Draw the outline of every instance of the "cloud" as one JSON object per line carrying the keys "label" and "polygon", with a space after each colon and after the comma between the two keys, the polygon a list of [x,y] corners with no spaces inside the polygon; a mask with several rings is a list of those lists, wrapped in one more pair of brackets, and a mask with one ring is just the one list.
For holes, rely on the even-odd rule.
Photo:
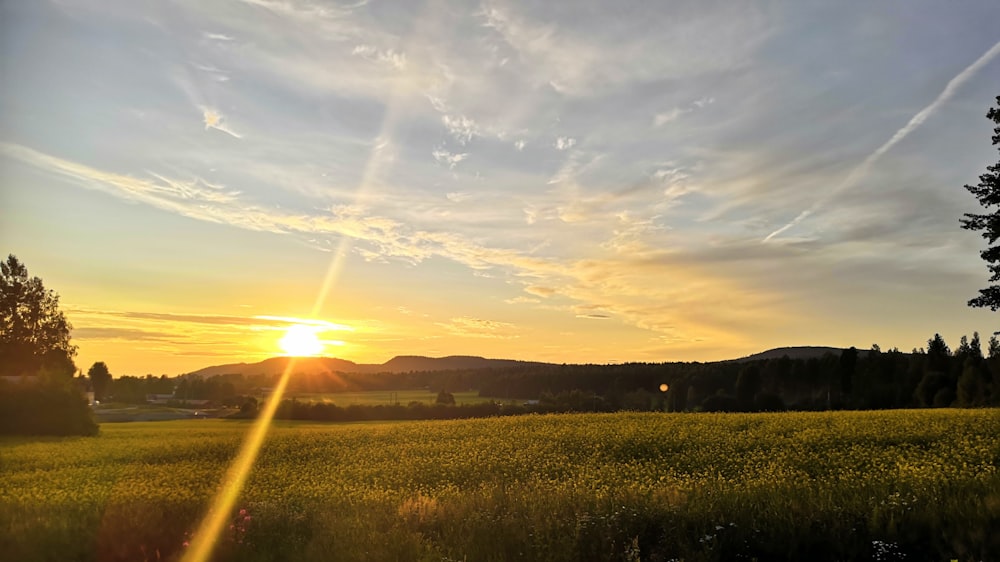
{"label": "cloud", "polygon": [[602,247],[609,249],[618,254],[632,255],[650,250],[648,242],[659,234],[668,230],[658,222],[661,217],[655,216],[650,217],[634,216],[632,212],[622,211],[616,217],[618,225],[613,229],[611,238],[602,243]]}
{"label": "cloud", "polygon": [[516,327],[510,323],[467,317],[457,317],[452,319],[447,323],[438,323],[437,325],[453,335],[464,337],[480,338],[509,339],[517,338],[518,336],[514,331]]}
{"label": "cloud", "polygon": [[468,155],[467,153],[452,153],[442,149],[435,149],[432,153],[433,156],[439,163],[447,165],[449,169],[454,169],[457,165],[459,163],[466,159]]}
{"label": "cloud", "polygon": [[713,97],[703,97],[694,101],[688,106],[683,108],[679,107],[675,107],[665,112],[658,113],[654,116],[653,123],[654,127],[660,127],[674,121],[684,115],[703,108],[715,102]]}
{"label": "cloud", "polygon": [[397,70],[404,70],[407,64],[406,54],[392,49],[379,49],[370,45],[362,44],[354,47],[351,52],[352,55],[360,56],[369,60],[385,64]]}
{"label": "cloud", "polygon": [[244,3],[262,8],[284,17],[295,20],[298,24],[312,25],[328,31],[339,31],[350,26],[343,21],[357,9],[366,5],[367,1],[357,2],[351,5],[327,4],[318,4],[310,2],[293,0],[242,0]]}
{"label": "cloud", "polygon": [[234,38],[230,36],[223,34],[219,33],[203,32],[203,37],[211,40],[228,42],[234,40]]}
{"label": "cloud", "polygon": [[192,62],[191,65],[195,68],[210,75],[218,82],[228,82],[230,79],[227,73],[221,69],[211,65]]}
{"label": "cloud", "polygon": [[165,332],[130,328],[108,327],[91,327],[85,326],[72,329],[72,337],[79,340],[118,340],[164,342],[183,342],[186,338],[181,335]]}
{"label": "cloud", "polygon": [[74,329],[72,336],[83,339],[124,339],[138,341],[162,341],[166,342],[187,341],[191,339],[190,327],[180,327],[179,325],[209,326],[213,328],[229,328],[259,330],[284,330],[293,325],[305,325],[313,327],[320,331],[354,331],[353,327],[320,319],[313,319],[266,315],[244,316],[208,314],[173,313],[138,311],[95,310],[70,306],[65,309],[75,317],[84,317],[88,324],[101,324],[110,320],[117,323],[136,321],[141,324],[150,322],[167,330],[151,330],[142,328],[114,326],[85,326]]}
{"label": "cloud", "polygon": [[790,222],[768,234],[762,242],[766,243],[794,227],[826,205],[830,200],[857,183],[881,157],[907,136],[922,125],[928,118],[950,99],[962,85],[1000,54],[1000,42],[997,42],[975,61],[950,80],[942,92],[929,104],[911,118],[908,123],[894,133],[891,138],[866,157],[843,181],[824,195],[809,208],[803,211]]}
{"label": "cloud", "polygon": [[654,126],[658,127],[673,121],[675,120],[688,111],[676,107],[666,112],[659,113],[654,116],[653,122]]}
{"label": "cloud", "polygon": [[703,108],[710,104],[714,103],[715,99],[714,97],[709,97],[705,96],[707,97],[700,98],[692,102],[693,106],[699,109]]}
{"label": "cloud", "polygon": [[577,144],[576,138],[560,136],[556,140],[554,144],[556,149],[562,151],[571,148]]}
{"label": "cloud", "polygon": [[514,147],[519,151],[523,151],[526,145],[525,141],[522,138],[514,143]]}
{"label": "cloud", "polygon": [[527,297],[521,296],[503,300],[507,304],[537,304],[542,302],[541,300],[534,298]]}
{"label": "cloud", "polygon": [[[724,322],[738,326],[733,316],[751,316],[761,310],[733,287],[709,283],[701,276],[647,258],[655,253],[652,246],[634,244],[635,252],[624,259],[592,258],[582,259],[536,256],[521,250],[485,245],[453,232],[412,229],[399,221],[369,213],[363,206],[340,205],[330,208],[329,214],[301,215],[260,207],[241,200],[207,202],[204,195],[218,190],[196,185],[193,194],[183,194],[169,183],[164,184],[103,172],[21,147],[0,144],[0,152],[64,176],[85,186],[162,208],[197,219],[224,223],[241,228],[310,237],[345,236],[355,241],[355,246],[380,259],[396,258],[417,263],[435,256],[447,258],[475,270],[502,268],[524,284],[526,293],[547,298],[558,294],[578,303],[596,303],[604,314],[612,314],[633,325],[650,330],[677,329],[679,321],[701,337],[721,336],[702,309],[711,308],[711,295],[721,290],[731,296]],[[245,326],[250,325],[285,326],[285,322],[268,321],[253,317],[185,315],[158,313],[120,313],[128,318],[204,324]],[[768,309],[769,318],[778,320],[777,307]],[[485,325],[459,321],[461,326]]]}
{"label": "cloud", "polygon": [[105,311],[103,315],[133,319],[166,321],[173,323],[184,323],[238,326],[283,325],[288,323],[284,320],[278,320],[274,317],[252,316],[254,317],[238,316],[169,313],[128,311]]}
{"label": "cloud", "polygon": [[474,137],[481,133],[475,121],[463,115],[454,116],[452,115],[444,115],[441,119],[451,135],[463,145],[468,143]]}
{"label": "cloud", "polygon": [[450,192],[446,194],[446,198],[450,201],[457,203],[465,202],[472,198],[472,194],[465,192]]}
{"label": "cloud", "polygon": [[524,288],[525,292],[541,297],[547,298],[553,296],[558,292],[555,288],[543,286],[532,285]]}
{"label": "cloud", "polygon": [[[551,10],[533,9],[529,6],[512,6],[497,2],[485,2],[481,14],[484,25],[500,39],[505,52],[510,50],[528,78],[536,85],[545,84],[563,96],[593,97],[650,80],[677,79],[738,68],[746,63],[772,31],[765,13],[759,7],[740,4],[720,4],[698,10],[682,5],[669,10],[653,11],[635,6],[614,6],[614,15],[589,12],[587,17],[579,11],[553,22]],[[623,25],[606,25],[610,18]]]}
{"label": "cloud", "polygon": [[308,319],[292,317],[261,315],[252,317],[256,320],[261,320],[277,322],[290,325],[306,325],[315,327],[324,330],[347,331],[353,331],[352,327],[342,324],[333,323],[325,320],[317,319]]}
{"label": "cloud", "polygon": [[[156,174],[150,174],[160,182],[101,171],[81,164],[48,155],[20,145],[0,143],[0,153],[48,171],[61,175],[86,187],[108,193],[129,200],[145,203],[158,208],[194,218],[198,218],[212,222],[225,222],[214,210],[236,206],[240,191],[227,189],[198,178],[188,181],[168,179]],[[265,228],[262,221],[252,220],[241,225],[250,229],[282,232],[277,228]]]}

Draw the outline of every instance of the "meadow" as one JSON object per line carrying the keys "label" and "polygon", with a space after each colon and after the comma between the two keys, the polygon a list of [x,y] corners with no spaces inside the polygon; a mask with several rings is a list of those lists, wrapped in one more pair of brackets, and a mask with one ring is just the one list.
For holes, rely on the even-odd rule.
{"label": "meadow", "polygon": [[[215,553],[218,560],[807,560],[1000,560],[1000,411],[994,409],[756,414],[596,414],[540,415],[470,420],[347,424],[275,423]],[[169,422],[104,424],[95,438],[3,438],[0,442],[0,550],[8,560],[172,560],[182,555],[251,422],[232,420],[187,420]]]}
{"label": "meadow", "polygon": [[[438,394],[427,390],[412,390],[386,391],[364,391],[325,393],[286,393],[285,398],[294,398],[301,401],[330,402],[339,406],[362,405],[390,405],[399,404],[405,406],[413,402],[432,404],[436,402]],[[452,393],[456,404],[477,404],[501,399],[479,396],[478,391],[461,391]]]}

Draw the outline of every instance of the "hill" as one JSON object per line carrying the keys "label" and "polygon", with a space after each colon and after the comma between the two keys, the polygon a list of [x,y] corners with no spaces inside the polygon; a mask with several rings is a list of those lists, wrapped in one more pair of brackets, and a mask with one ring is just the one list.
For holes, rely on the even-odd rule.
{"label": "hill", "polygon": [[450,356],[439,358],[431,358],[420,356],[398,356],[381,365],[365,367],[375,367],[374,371],[367,372],[409,372],[455,370],[473,370],[499,368],[506,368],[531,365],[540,365],[544,363],[499,359],[488,359],[476,356]]}
{"label": "hill", "polygon": [[[501,359],[490,359],[474,356],[451,356],[436,358],[417,356],[397,356],[382,364],[358,364],[348,360],[325,357],[310,357],[296,358],[295,371],[299,373],[396,373],[510,368],[517,366],[542,365],[538,363]],[[207,377],[225,374],[260,375],[282,374],[292,357],[274,357],[255,363],[234,363],[207,367],[187,374],[192,376]]]}
{"label": "hill", "polygon": [[[397,356],[382,364],[360,364],[347,360],[329,357],[308,357],[296,358],[295,372],[312,374],[329,373],[398,373],[464,370],[505,369],[521,366],[541,366],[547,363],[500,359],[491,359],[475,356],[449,356],[437,358],[421,356]],[[291,357],[275,357],[254,363],[235,363],[206,367],[187,374],[195,376],[208,377],[225,374],[260,375],[282,374]],[[792,360],[818,358],[830,353],[839,356],[843,349],[834,347],[812,346],[776,348],[740,358],[715,363],[748,362],[782,357],[786,355]],[[868,351],[859,349],[859,356],[864,357]]]}
{"label": "hill", "polygon": [[[761,360],[776,359],[787,355],[791,359],[795,360],[819,358],[829,353],[838,356],[845,350],[841,348],[818,346],[794,346],[792,347],[781,347],[754,354],[741,358],[730,360],[732,362],[749,362]],[[862,349],[858,349],[859,358],[867,355],[868,350]]]}

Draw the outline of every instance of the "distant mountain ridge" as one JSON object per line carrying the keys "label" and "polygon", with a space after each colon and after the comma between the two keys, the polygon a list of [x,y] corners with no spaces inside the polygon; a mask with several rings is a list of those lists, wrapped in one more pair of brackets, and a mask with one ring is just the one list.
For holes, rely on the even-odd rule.
{"label": "distant mountain ridge", "polygon": [[[308,357],[296,358],[295,373],[322,373],[326,372],[357,373],[396,373],[461,370],[500,369],[523,366],[556,365],[552,363],[499,359],[490,359],[477,356],[449,356],[437,358],[407,355],[397,356],[382,364],[360,364],[347,360],[329,357]],[[258,375],[282,374],[292,357],[272,357],[256,363],[235,363],[206,367],[186,374],[193,376],[206,377],[227,374]],[[727,362],[748,362],[782,357],[786,355],[792,359],[819,358],[828,353],[839,355],[843,348],[817,346],[796,346],[775,348]],[[868,350],[858,349],[860,357],[866,355]]]}
{"label": "distant mountain ridge", "polygon": [[[787,355],[791,359],[795,360],[806,359],[819,358],[829,353],[839,356],[843,352],[845,348],[841,348],[821,346],[793,346],[776,348],[729,361],[734,362],[749,362],[763,360],[780,358]],[[863,357],[868,354],[868,349],[858,349],[858,355]]]}
{"label": "distant mountain ridge", "polygon": [[[502,359],[491,359],[475,356],[449,356],[437,358],[418,356],[397,356],[382,364],[360,364],[347,360],[328,357],[306,357],[296,358],[295,373],[322,373],[326,372],[357,373],[396,373],[432,371],[496,369],[520,366],[541,365],[545,363]],[[206,367],[187,374],[193,376],[208,377],[225,374],[260,375],[282,374],[292,357],[271,357],[256,363],[235,363]]]}

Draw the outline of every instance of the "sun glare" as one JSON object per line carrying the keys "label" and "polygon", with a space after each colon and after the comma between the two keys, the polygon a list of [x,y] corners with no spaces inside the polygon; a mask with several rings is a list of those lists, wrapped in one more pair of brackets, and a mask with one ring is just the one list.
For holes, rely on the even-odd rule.
{"label": "sun glare", "polygon": [[285,335],[280,339],[278,343],[283,352],[290,356],[300,357],[317,356],[323,351],[324,345],[317,336],[317,328],[314,326],[300,325],[292,325],[286,331]]}

